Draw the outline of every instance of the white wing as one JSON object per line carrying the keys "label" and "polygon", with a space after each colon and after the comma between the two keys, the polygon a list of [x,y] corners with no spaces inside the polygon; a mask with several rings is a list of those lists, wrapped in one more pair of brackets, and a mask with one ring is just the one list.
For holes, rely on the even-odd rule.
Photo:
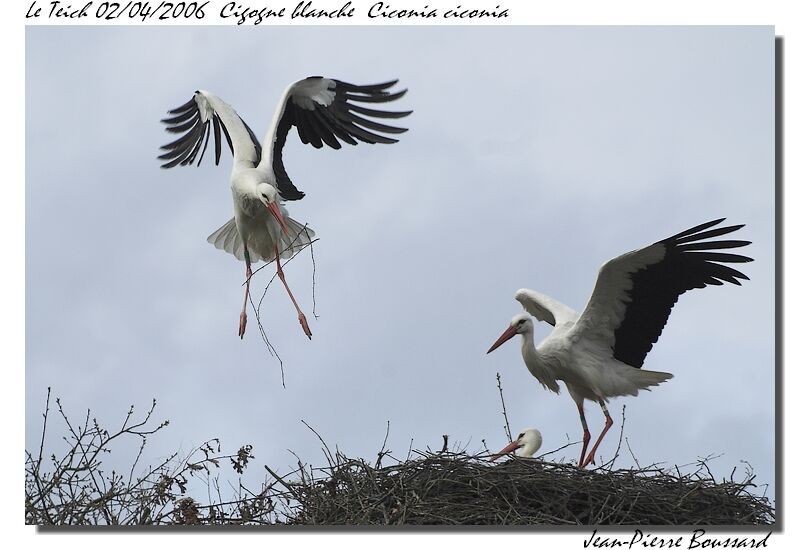
{"label": "white wing", "polygon": [[673,307],[682,293],[694,288],[702,288],[708,285],[722,285],[724,281],[739,285],[739,279],[749,279],[746,275],[720,262],[740,263],[752,261],[750,257],[718,252],[714,250],[746,246],[750,241],[727,240],[698,242],[704,239],[727,234],[740,229],[742,225],[724,227],[705,231],[725,220],[719,219],[695,227],[641,249],[624,254],[607,262],[600,270],[595,287],[586,308],[572,330],[580,338],[605,347],[616,359],[634,367],[641,368],[645,357],[659,337]]}
{"label": "white wing", "polygon": [[235,161],[242,161],[255,168],[261,160],[261,146],[251,129],[229,105],[216,96],[208,92],[199,89],[187,103],[167,112],[172,116],[161,120],[167,125],[166,131],[173,133],[183,133],[178,139],[160,148],[166,152],[157,158],[165,161],[161,168],[169,168],[179,165],[192,165],[196,159],[199,167],[208,144],[213,126],[215,154],[215,164],[219,164],[221,152],[221,130],[224,134]]}
{"label": "white wing", "polygon": [[398,140],[382,134],[403,134],[407,129],[383,124],[366,117],[379,118],[403,118],[412,111],[389,111],[366,108],[356,103],[384,103],[398,99],[405,94],[406,90],[391,93],[387,90],[396,84],[397,80],[371,85],[355,85],[340,81],[317,76],[307,78],[294,83],[285,90],[263,143],[265,152],[260,161],[260,167],[267,167],[272,171],[277,188],[284,200],[297,200],[305,195],[292,184],[283,163],[282,152],[289,131],[294,125],[302,142],[320,148],[325,144],[335,149],[341,149],[340,140],[353,145],[360,141],[366,143],[394,143]]}
{"label": "white wing", "polygon": [[540,321],[546,322],[553,326],[557,326],[574,322],[578,319],[578,315],[574,310],[552,298],[536,291],[528,289],[519,289],[515,295],[515,299],[519,301],[527,312]]}

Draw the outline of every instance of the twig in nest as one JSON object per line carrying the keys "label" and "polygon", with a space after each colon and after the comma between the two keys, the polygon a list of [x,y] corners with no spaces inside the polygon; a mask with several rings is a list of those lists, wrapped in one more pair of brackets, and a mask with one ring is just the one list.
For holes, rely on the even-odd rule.
{"label": "twig in nest", "polygon": [[625,439],[626,445],[631,456],[636,464],[638,469],[642,469],[639,463],[637,458],[633,452],[630,446],[628,438],[626,437]]}
{"label": "twig in nest", "polygon": [[410,460],[411,455],[413,446],[413,438],[411,438],[409,445],[406,461]]}
{"label": "twig in nest", "polygon": [[544,457],[549,455],[554,454],[564,449],[578,444],[583,442],[577,441],[572,441],[574,442],[569,442],[551,451],[550,451],[537,455],[540,459]]}
{"label": "twig in nest", "polygon": [[[26,451],[25,507],[26,523],[59,525],[230,524],[352,525],[592,525],[772,525],[775,521],[774,505],[767,498],[750,493],[754,476],[748,467],[743,481],[714,480],[709,463],[715,456],[699,459],[687,475],[676,466],[669,470],[653,465],[645,469],[585,471],[568,464],[518,458],[499,464],[487,462],[487,456],[464,454],[456,448],[446,453],[412,451],[402,462],[385,453],[384,462],[395,461],[392,465],[374,466],[362,459],[346,457],[337,447],[335,457],[317,431],[304,422],[324,445],[329,465],[315,468],[298,459],[297,468],[282,475],[265,465],[268,474],[260,488],[250,490],[238,479],[232,499],[222,499],[219,478],[209,474],[228,460],[239,475],[253,457],[247,444],[236,453],[222,455],[219,440],[210,440],[179,461],[175,454],[136,477],[104,472],[100,461],[116,438],[143,437],[161,429],[145,425],[151,413],[139,420],[130,412],[118,430],[106,431],[88,416],[75,425],[64,418],[68,449],[63,458],[52,457],[49,471],[41,471],[34,451]],[[206,504],[195,501],[192,478],[216,487],[218,502]],[[58,412],[66,416],[58,399]]]}
{"label": "twig in nest", "polygon": [[301,421],[307,428],[313,432],[324,446],[324,452],[326,453],[326,457],[330,464],[332,465],[334,461],[333,456],[327,444],[317,431],[309,425],[306,421],[301,419]]}
{"label": "twig in nest", "polygon": [[295,498],[299,498],[298,494],[294,490],[290,484],[285,481],[283,477],[280,476],[266,465],[263,465],[268,472],[274,479],[288,490]]}
{"label": "twig in nest", "polygon": [[390,427],[390,421],[387,420],[387,426],[385,436],[383,441],[382,446],[378,454],[376,462],[376,468],[380,468],[383,457],[392,452],[391,450],[387,451],[385,449],[388,438]]}
{"label": "twig in nest", "polygon": [[496,373],[497,385],[501,400],[502,407],[502,411],[505,423],[504,428],[509,442],[512,441],[512,437],[510,428],[510,424],[508,419],[506,406],[504,400],[503,392],[501,382],[501,377],[499,372]]}
{"label": "twig in nest", "polygon": [[768,525],[774,522],[774,510],[768,501],[743,490],[751,481],[717,484],[702,475],[702,467],[693,475],[682,475],[666,470],[590,472],[576,469],[571,465],[519,458],[499,465],[489,464],[485,458],[467,454],[415,451],[416,456],[394,465],[379,467],[341,455],[337,465],[319,469],[324,475],[315,479],[302,472],[299,481],[290,481],[284,476],[284,485],[297,500],[290,508],[293,515],[287,515],[287,523],[309,525],[381,525],[396,524],[419,525],[629,525],[634,524],[667,525],[707,524],[712,525]]}
{"label": "twig in nest", "polygon": [[620,430],[620,434],[617,447],[613,456],[611,460],[601,465],[602,468],[608,466],[609,469],[613,469],[613,466],[616,460],[619,456],[623,435],[624,431],[625,421],[625,412],[627,406],[623,405],[621,413],[622,419]]}

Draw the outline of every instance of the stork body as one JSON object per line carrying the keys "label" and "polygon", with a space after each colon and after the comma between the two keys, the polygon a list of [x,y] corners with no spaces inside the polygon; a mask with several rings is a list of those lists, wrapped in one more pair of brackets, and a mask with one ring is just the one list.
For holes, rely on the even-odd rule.
{"label": "stork body", "polygon": [[[753,261],[749,257],[717,251],[748,245],[749,241],[728,240],[712,241],[704,240],[737,231],[741,225],[710,229],[724,220],[719,219],[695,227],[641,249],[624,254],[607,262],[600,270],[592,295],[582,315],[542,293],[526,289],[519,290],[515,297],[531,315],[520,314],[513,317],[508,328],[490,348],[489,353],[519,333],[523,358],[530,373],[547,389],[559,394],[559,380],[564,382],[578,409],[584,434],[579,466],[584,467],[595,461],[595,452],[613,422],[605,403],[611,397],[632,395],[671,379],[673,374],[642,369],[644,359],[660,335],[679,296],[688,290],[727,282],[738,285],[747,276],[725,264]],[[586,451],[591,438],[583,407],[585,400],[597,402],[606,416],[605,426],[588,455]],[[533,320],[530,315],[553,326],[552,332],[536,348],[533,337]]]}
{"label": "stork body", "polygon": [[379,123],[370,118],[399,118],[409,115],[410,111],[387,111],[363,107],[358,103],[382,103],[400,98],[406,90],[392,93],[388,91],[397,81],[361,86],[322,77],[310,77],[294,83],[285,90],[263,142],[259,143],[251,129],[229,105],[210,92],[198,90],[187,103],[168,112],[172,116],[163,120],[169,132],[183,134],[178,139],[162,147],[163,168],[201,163],[213,130],[216,165],[220,161],[223,133],[233,156],[233,166],[230,177],[235,216],[207,239],[218,248],[233,254],[246,263],[246,284],[244,306],[240,315],[239,336],[243,338],[247,318],[246,311],[252,262],[276,260],[278,274],[297,311],[299,321],[306,335],[311,339],[311,332],[305,317],[286,283],[279,258],[289,256],[309,242],[315,233],[289,217],[281,202],[302,199],[305,194],[297,189],[287,174],[281,155],[290,129],[295,127],[302,142],[321,148],[324,144],[335,149],[341,148],[340,140],[355,146],[358,141],[369,143],[393,143],[398,141],[382,134],[403,133],[406,129]]}
{"label": "stork body", "polygon": [[[246,311],[252,272],[251,263],[261,261],[276,261],[277,273],[298,313],[298,319],[306,335],[311,339],[311,332],[305,317],[287,284],[280,262],[280,258],[289,257],[311,242],[314,232],[288,216],[286,209],[278,203],[278,191],[268,183],[261,183],[243,193],[234,182],[233,186],[234,204],[234,217],[206,239],[217,248],[230,253],[246,263],[246,278],[244,304],[240,314],[239,333],[240,338],[244,336],[247,319]],[[267,204],[267,209],[263,209],[263,204]]]}

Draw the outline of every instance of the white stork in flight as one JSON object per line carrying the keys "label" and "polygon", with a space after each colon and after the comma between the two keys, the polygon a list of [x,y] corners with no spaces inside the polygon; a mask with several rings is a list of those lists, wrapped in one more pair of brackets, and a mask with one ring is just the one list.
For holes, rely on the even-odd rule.
{"label": "white stork in flight", "polygon": [[247,318],[246,312],[252,263],[261,260],[268,262],[275,258],[278,275],[298,313],[298,318],[306,335],[311,339],[311,332],[305,317],[286,283],[279,258],[289,256],[310,242],[314,232],[290,218],[281,201],[300,200],[304,195],[291,181],[283,164],[282,151],[289,131],[294,125],[302,142],[320,149],[324,144],[340,150],[342,141],[355,146],[357,142],[390,144],[398,141],[383,134],[400,134],[407,129],[376,122],[374,118],[394,119],[407,116],[412,111],[390,111],[368,108],[358,104],[385,103],[401,98],[407,90],[389,92],[398,80],[368,85],[355,85],[333,79],[314,76],[293,83],[284,92],[262,145],[250,128],[232,108],[218,97],[206,91],[198,90],[188,102],[168,112],[171,116],[162,120],[168,132],[182,134],[177,140],[161,147],[165,152],[157,158],[164,161],[162,169],[201,163],[213,130],[214,138],[215,164],[219,164],[222,145],[221,130],[233,155],[233,167],[230,177],[234,206],[234,217],[208,237],[208,242],[246,262],[246,284],[244,304],[239,320],[239,337],[244,337]]}
{"label": "white stork in flight", "polygon": [[[594,463],[596,449],[613,423],[605,403],[611,397],[631,395],[672,378],[672,374],[641,369],[645,357],[659,337],[673,307],[681,294],[689,290],[727,282],[738,285],[749,277],[724,263],[752,262],[750,257],[717,251],[746,246],[750,241],[732,240],[705,240],[735,232],[744,225],[711,228],[721,223],[724,218],[702,224],[638,250],[627,253],[610,260],[600,269],[594,290],[582,315],[542,293],[526,289],[519,290],[515,297],[530,315],[555,327],[536,348],[533,339],[533,321],[529,315],[520,314],[513,317],[509,326],[486,353],[491,352],[517,334],[521,335],[522,355],[528,370],[547,389],[559,394],[558,380],[563,381],[577,406],[584,433],[579,467]],[[583,400],[598,402],[605,416],[605,427],[587,456],[586,451],[591,437],[584,414]]]}

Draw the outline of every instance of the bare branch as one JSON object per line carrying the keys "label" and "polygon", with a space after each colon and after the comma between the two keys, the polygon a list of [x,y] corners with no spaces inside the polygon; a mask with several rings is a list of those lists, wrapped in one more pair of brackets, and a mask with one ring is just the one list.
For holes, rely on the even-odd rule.
{"label": "bare branch", "polygon": [[497,385],[501,400],[502,407],[502,411],[504,419],[505,425],[504,424],[506,434],[509,441],[512,441],[512,433],[510,429],[510,424],[508,419],[506,406],[504,400],[503,392],[501,382],[501,377],[499,372],[496,373]]}

